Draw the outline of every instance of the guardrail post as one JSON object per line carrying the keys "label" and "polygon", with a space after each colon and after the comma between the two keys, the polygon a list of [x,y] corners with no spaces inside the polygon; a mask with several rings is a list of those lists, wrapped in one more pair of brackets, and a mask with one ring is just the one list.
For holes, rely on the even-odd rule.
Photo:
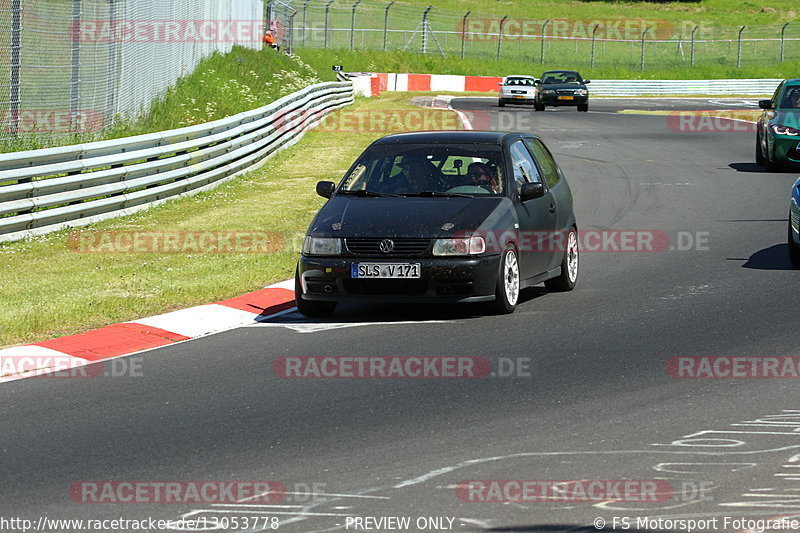
{"label": "guardrail post", "polygon": [[291,11],[288,17],[289,24],[288,31],[288,35],[289,35],[287,51],[290,56],[292,56],[294,52],[294,18],[298,12],[290,7]]}
{"label": "guardrail post", "polygon": [[504,24],[508,17],[506,14],[501,20],[499,26],[498,38],[497,55],[497,60],[500,60],[501,54],[502,35],[503,29]]}
{"label": "guardrail post", "polygon": [[77,131],[79,119],[78,115],[80,94],[80,44],[81,4],[81,0],[72,0],[71,39],[71,68],[70,91],[71,131]]}
{"label": "guardrail post", "polygon": [[695,65],[695,33],[699,27],[699,26],[695,25],[691,32],[691,37],[690,56],[691,66],[694,67]]}
{"label": "guardrail post", "polygon": [[594,62],[595,56],[595,40],[596,32],[599,26],[599,24],[595,24],[595,25],[592,31],[591,50],[591,60],[590,62],[592,70],[594,68],[595,60]]}
{"label": "guardrail post", "polygon": [[9,129],[11,134],[15,136],[19,133],[20,91],[21,48],[22,26],[22,0],[11,0],[11,20],[12,24],[11,31],[10,70],[10,83],[9,104],[10,120]]}
{"label": "guardrail post", "polygon": [[465,14],[462,19],[462,25],[461,48],[461,54],[460,56],[463,60],[465,52],[465,41],[466,31],[467,19],[471,12],[469,9]]}
{"label": "guardrail post", "polygon": [[541,46],[540,63],[544,64],[545,37],[545,33],[547,25],[549,24],[551,20],[547,18],[542,25],[541,34]]}
{"label": "guardrail post", "polygon": [[645,61],[645,43],[646,35],[650,29],[650,27],[646,27],[642,34],[641,41],[641,63],[640,67],[641,71],[644,71]]}
{"label": "guardrail post", "polygon": [[737,53],[737,69],[739,69],[741,65],[741,39],[742,33],[746,26],[742,25],[744,26],[741,26],[738,32]]}
{"label": "guardrail post", "polygon": [[787,23],[784,23],[781,29],[780,46],[780,62],[784,62],[784,51],[785,35],[785,31],[787,27],[789,24],[789,22],[785,22]]}
{"label": "guardrail post", "polygon": [[329,9],[331,5],[335,0],[331,0],[325,5],[324,26],[324,48],[328,48],[328,42],[329,20]]}
{"label": "guardrail post", "polygon": [[350,50],[352,50],[354,46],[354,42],[355,20],[355,14],[357,6],[361,3],[362,0],[358,0],[352,5],[351,20],[350,46]]}
{"label": "guardrail post", "polygon": [[306,43],[306,37],[307,27],[306,20],[307,10],[308,4],[313,0],[306,0],[302,5],[302,13],[303,11],[302,22],[303,27],[302,36],[302,46],[305,47]]}
{"label": "guardrail post", "polygon": [[383,44],[383,50],[385,51],[387,48],[388,21],[389,19],[389,10],[395,2],[393,0],[386,6],[385,11],[384,23]]}

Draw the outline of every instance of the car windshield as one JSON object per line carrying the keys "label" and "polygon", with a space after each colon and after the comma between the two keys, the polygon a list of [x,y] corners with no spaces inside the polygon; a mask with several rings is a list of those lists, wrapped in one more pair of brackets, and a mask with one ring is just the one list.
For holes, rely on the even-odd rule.
{"label": "car windshield", "polygon": [[534,86],[534,80],[529,78],[509,78],[505,81],[504,85],[511,86]]}
{"label": "car windshield", "polygon": [[784,109],[800,109],[800,85],[795,85],[791,86],[788,86],[784,92],[784,94],[778,107]]}
{"label": "car windshield", "polygon": [[545,72],[542,77],[542,84],[581,83],[581,77],[577,72],[569,71],[553,71],[549,72]]}
{"label": "car windshield", "polygon": [[349,194],[365,196],[393,195],[430,197],[445,196],[494,196],[503,194],[502,152],[499,146],[478,144],[438,144],[432,145],[410,144],[378,145],[370,147],[359,159],[337,189],[337,194]]}

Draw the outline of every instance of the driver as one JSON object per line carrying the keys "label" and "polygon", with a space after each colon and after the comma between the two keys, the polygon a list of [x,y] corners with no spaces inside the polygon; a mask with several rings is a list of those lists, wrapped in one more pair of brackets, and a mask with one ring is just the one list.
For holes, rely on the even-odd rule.
{"label": "driver", "polygon": [[499,193],[499,181],[496,172],[493,172],[489,165],[479,162],[474,162],[469,165],[467,173],[470,185],[479,186],[493,193]]}

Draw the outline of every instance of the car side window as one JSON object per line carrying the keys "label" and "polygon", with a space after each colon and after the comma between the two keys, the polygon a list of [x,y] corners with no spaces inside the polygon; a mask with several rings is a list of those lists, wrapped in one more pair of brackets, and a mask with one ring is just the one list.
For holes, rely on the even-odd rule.
{"label": "car side window", "polygon": [[510,151],[513,169],[513,175],[518,187],[520,187],[525,183],[540,183],[542,180],[537,168],[530,154],[524,145],[522,141],[516,141],[510,147]]}
{"label": "car side window", "polygon": [[559,182],[560,178],[558,167],[550,153],[539,139],[526,138],[524,142],[534,156],[536,161],[541,169],[548,188],[552,188]]}
{"label": "car side window", "polygon": [[772,99],[773,110],[774,109],[778,108],[779,96],[784,86],[785,82],[781,82],[776,89]]}

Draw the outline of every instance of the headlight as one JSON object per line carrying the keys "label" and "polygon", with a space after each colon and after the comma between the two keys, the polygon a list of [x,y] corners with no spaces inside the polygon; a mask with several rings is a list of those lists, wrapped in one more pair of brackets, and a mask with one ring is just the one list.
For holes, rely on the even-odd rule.
{"label": "headlight", "polygon": [[473,236],[466,238],[458,238],[438,239],[434,242],[433,251],[433,255],[438,256],[451,256],[474,255],[484,253],[486,248],[484,238],[480,236]]}
{"label": "headlight", "polygon": [[554,94],[555,92],[554,90],[550,89],[545,89],[547,90],[542,90],[542,93],[545,94]]}
{"label": "headlight", "polygon": [[342,240],[339,238],[329,238],[306,236],[303,243],[302,252],[305,255],[341,255],[342,251]]}
{"label": "headlight", "polygon": [[586,89],[578,89],[576,90],[575,90],[574,94],[583,96],[588,95],[588,90]]}
{"label": "headlight", "polygon": [[786,135],[795,136],[800,135],[800,130],[785,126],[781,125],[769,125],[773,133],[781,135]]}

